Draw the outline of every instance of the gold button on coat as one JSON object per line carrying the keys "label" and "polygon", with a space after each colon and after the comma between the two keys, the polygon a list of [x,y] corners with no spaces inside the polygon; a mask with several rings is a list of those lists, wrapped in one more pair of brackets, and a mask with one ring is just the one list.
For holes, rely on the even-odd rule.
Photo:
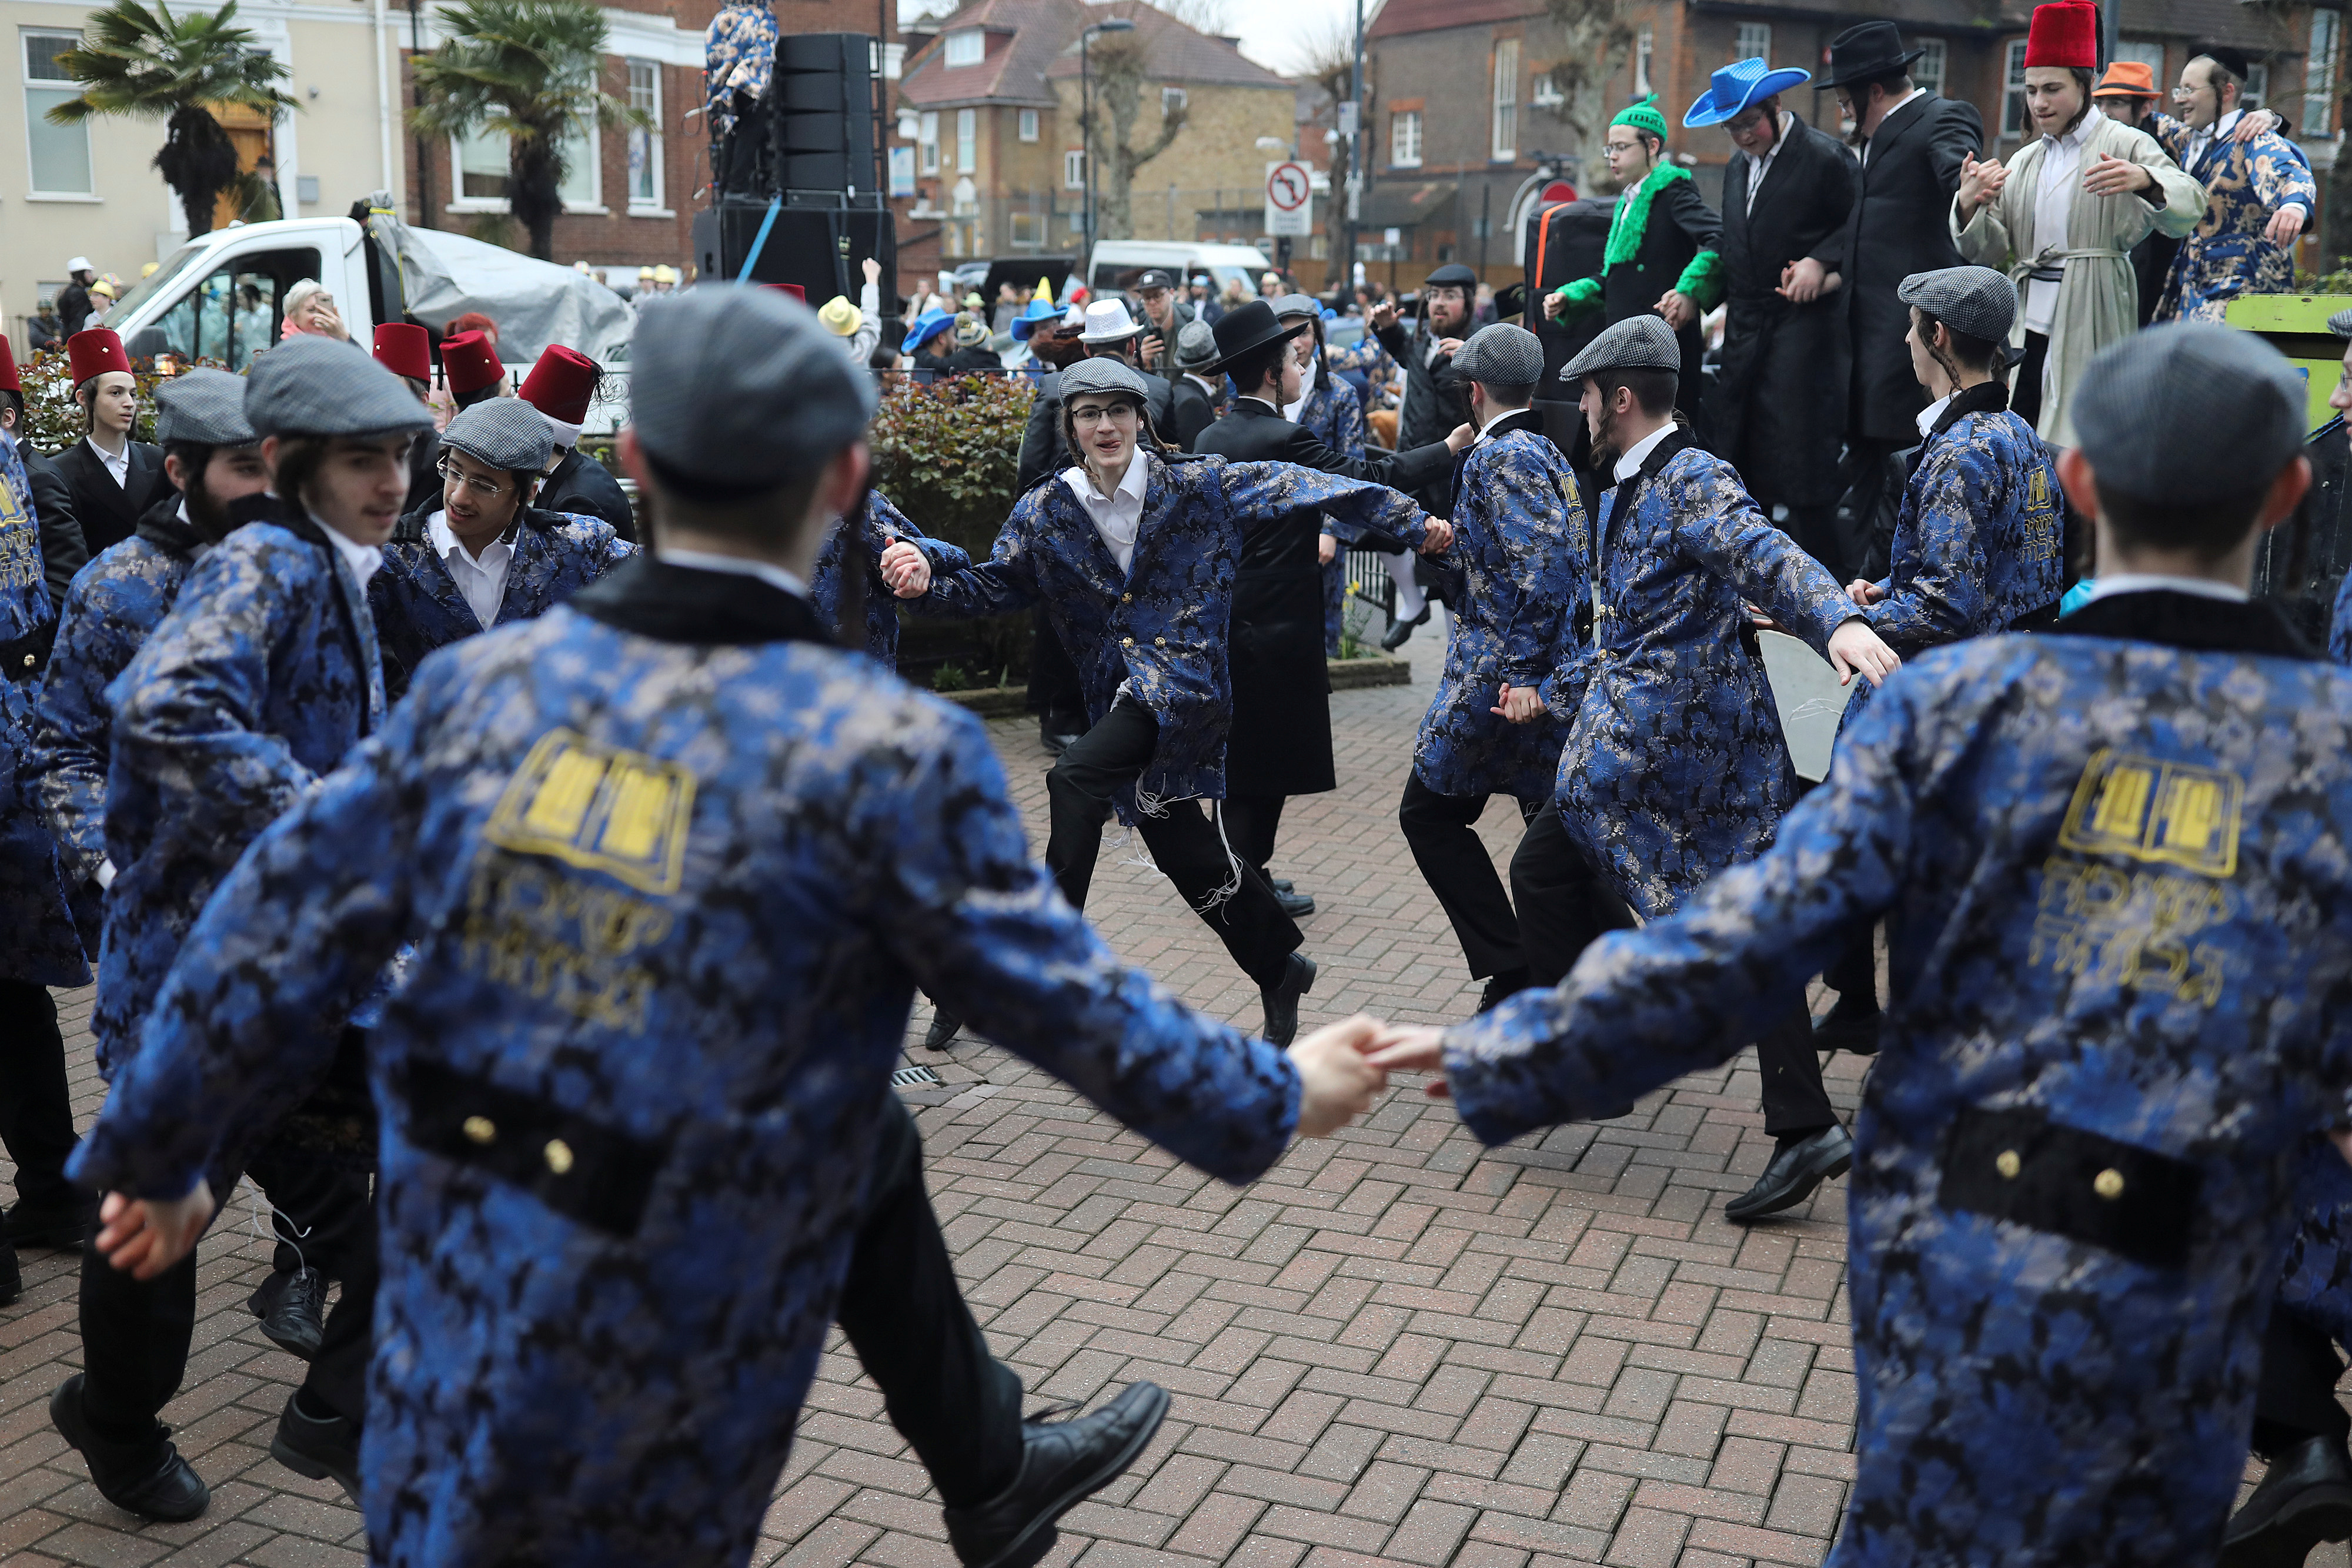
{"label": "gold button on coat", "polygon": [[1125,603],[1132,602],[1132,596],[1131,592],[1123,592],[1120,597],[1120,602]]}
{"label": "gold button on coat", "polygon": [[2095,1192],[2103,1199],[2113,1200],[2118,1198],[2124,1192],[2126,1184],[2124,1176],[2117,1169],[2106,1168],[2098,1173],[2093,1183]]}
{"label": "gold button on coat", "polygon": [[461,1123],[461,1129],[467,1138],[477,1145],[486,1145],[494,1142],[497,1136],[497,1127],[489,1118],[479,1115],[469,1115]]}
{"label": "gold button on coat", "polygon": [[1121,638],[1121,646],[1131,647],[1135,644],[1133,637],[1129,636]]}
{"label": "gold button on coat", "polygon": [[1164,636],[1155,638],[1155,645],[1161,647],[1166,647],[1166,640]]}
{"label": "gold button on coat", "polygon": [[2021,1168],[2021,1158],[2015,1150],[2004,1150],[1998,1155],[1995,1161],[1996,1171],[2005,1179],[2016,1179]]}
{"label": "gold button on coat", "polygon": [[562,1139],[551,1139],[544,1146],[543,1156],[548,1168],[554,1174],[561,1176],[568,1173],[574,1164],[573,1153]]}

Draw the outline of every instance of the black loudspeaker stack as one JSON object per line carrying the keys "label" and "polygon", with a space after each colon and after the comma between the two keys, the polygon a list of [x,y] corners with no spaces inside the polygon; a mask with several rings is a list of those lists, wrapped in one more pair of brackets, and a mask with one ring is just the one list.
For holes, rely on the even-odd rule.
{"label": "black loudspeaker stack", "polygon": [[[892,212],[877,201],[866,204],[863,192],[859,206],[793,204],[791,199],[781,208],[752,267],[751,281],[799,286],[813,308],[841,294],[856,303],[863,285],[862,261],[869,257],[878,262],[886,280],[896,277],[895,232]],[[729,194],[695,218],[693,237],[699,277],[733,280],[740,276],[770,209],[770,200]],[[891,308],[886,286],[885,309]]]}

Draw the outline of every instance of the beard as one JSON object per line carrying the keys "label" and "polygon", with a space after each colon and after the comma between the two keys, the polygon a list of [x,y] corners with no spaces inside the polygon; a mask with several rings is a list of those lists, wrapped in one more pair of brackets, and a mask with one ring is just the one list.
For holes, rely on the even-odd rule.
{"label": "beard", "polygon": [[190,524],[207,543],[220,543],[230,530],[230,523],[226,514],[226,503],[210,492],[201,471],[193,476],[183,495]]}
{"label": "beard", "polygon": [[1589,426],[1592,456],[1591,468],[1596,475],[1611,476],[1616,463],[1622,455],[1618,434],[1616,415],[1613,410],[1604,408],[1596,427]]}

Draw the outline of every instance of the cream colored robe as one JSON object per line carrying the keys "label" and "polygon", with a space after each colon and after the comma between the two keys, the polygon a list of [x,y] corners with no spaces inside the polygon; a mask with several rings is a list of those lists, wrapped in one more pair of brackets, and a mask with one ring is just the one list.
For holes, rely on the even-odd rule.
{"label": "cream colored robe", "polygon": [[[2038,256],[2050,248],[2066,264],[2051,326],[2038,434],[2051,446],[2074,445],[2067,396],[2089,360],[2101,349],[2137,329],[2137,287],[2127,253],[2154,228],[2177,238],[2191,231],[2205,213],[2206,193],[2148,135],[2108,118],[2094,108],[2066,235],[2043,237],[2034,232],[2034,207],[2044,149],[2039,137],[2008,159],[2009,176],[1997,198],[1982,206],[1964,227],[1959,222],[1957,194],[1948,217],[1954,241],[1967,261],[2007,272],[2017,287],[2019,304],[2011,345],[2021,350],[2024,342],[2027,280]],[[2078,188],[2104,153],[2139,163],[2154,172],[2162,206],[2154,205],[2138,192],[2098,197]]]}

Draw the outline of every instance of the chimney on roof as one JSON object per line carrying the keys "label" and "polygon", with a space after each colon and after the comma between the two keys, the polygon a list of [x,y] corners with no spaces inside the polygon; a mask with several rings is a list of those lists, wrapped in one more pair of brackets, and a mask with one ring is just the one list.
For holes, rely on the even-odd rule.
{"label": "chimney on roof", "polygon": [[1238,36],[1215,35],[1216,40],[1232,47],[1238,53],[1242,40]]}

